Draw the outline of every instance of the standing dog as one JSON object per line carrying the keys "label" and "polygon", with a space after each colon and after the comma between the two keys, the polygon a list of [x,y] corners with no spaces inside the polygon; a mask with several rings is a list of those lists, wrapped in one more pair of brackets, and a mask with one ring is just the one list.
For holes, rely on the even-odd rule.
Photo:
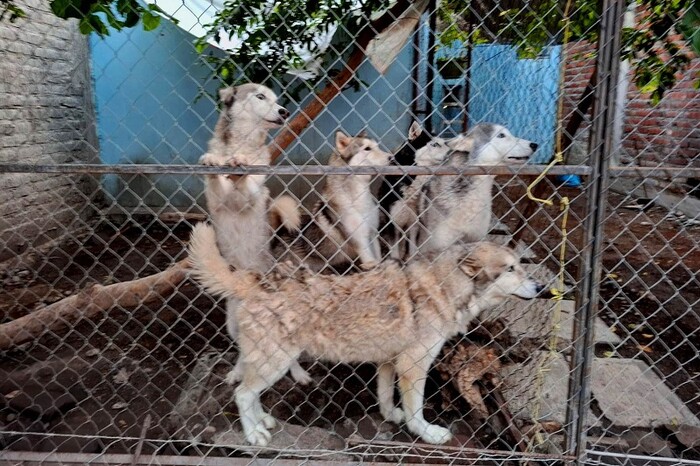
{"label": "standing dog", "polygon": [[[189,255],[193,274],[208,291],[214,294],[243,300],[236,310],[240,328],[239,340],[244,371],[242,381],[235,391],[235,398],[246,440],[254,445],[265,446],[271,441],[270,429],[275,426],[276,420],[263,409],[259,395],[283,376],[303,351],[319,358],[345,363],[372,362],[380,364],[378,379],[378,398],[381,412],[387,420],[398,422],[405,421],[409,430],[429,443],[444,443],[451,439],[450,430],[427,422],[423,415],[424,391],[428,370],[445,342],[456,334],[466,331],[468,323],[484,309],[498,304],[511,295],[531,300],[542,291],[543,285],[528,279],[512,249],[485,242],[455,246],[426,260],[416,260],[403,269],[393,261],[381,265],[370,271],[349,276],[312,276],[308,281],[288,282],[277,290],[265,291],[258,275],[245,271],[231,271],[216,249],[214,231],[201,223],[192,233]],[[402,409],[393,405],[393,373],[399,374]]]}
{"label": "standing dog", "polygon": [[[296,204],[291,198],[284,196],[271,203],[264,175],[208,175],[205,180],[205,194],[208,211],[216,231],[218,244],[225,259],[234,267],[265,272],[275,263],[269,252],[269,243],[272,232],[280,223],[290,228],[298,228],[299,216]],[[281,126],[289,115],[288,111],[276,103],[277,97],[271,89],[258,84],[246,84],[235,87],[224,88],[219,92],[223,108],[207,153],[200,158],[200,163],[207,165],[225,166],[252,165],[270,165],[271,157],[265,142],[269,129]]]}
{"label": "standing dog", "polygon": [[[214,227],[218,246],[227,263],[238,269],[266,272],[275,264],[270,251],[271,234],[280,224],[290,229],[298,228],[300,220],[296,202],[288,196],[283,196],[271,203],[264,175],[208,175],[205,179],[205,194],[208,211]],[[200,163],[213,166],[266,165],[271,164],[271,155],[265,143],[269,130],[283,125],[290,113],[277,103],[277,97],[271,89],[259,84],[244,84],[239,86],[224,88],[219,93],[222,106],[222,111],[206,154],[201,157]],[[237,306],[238,300],[230,298],[227,302],[227,328],[232,338],[236,340],[237,326],[232,309]],[[309,377],[297,364],[293,373],[297,380],[308,381]],[[233,383],[236,378],[234,373],[228,381]]]}
{"label": "standing dog", "polygon": [[[424,254],[445,249],[459,241],[476,241],[483,240],[488,232],[492,213],[492,191],[495,175],[462,176],[457,175],[435,176],[421,186],[417,208],[417,221],[411,229],[409,240],[416,238],[410,243],[411,255],[417,252]],[[505,127],[495,124],[484,123],[477,125],[466,134],[450,140],[448,144],[455,151],[449,157],[446,163],[457,166],[480,165],[524,164],[538,147],[536,143],[513,136]]]}
{"label": "standing dog", "polygon": [[[301,227],[298,235],[281,235],[273,247],[273,253],[281,261],[289,260],[295,263],[304,263],[314,271],[322,271],[329,268],[335,268],[359,260],[362,268],[369,269],[378,264],[381,258],[378,235],[379,209],[376,201],[370,190],[372,175],[327,175],[326,184],[321,194],[321,200],[316,206],[309,222]],[[329,163],[330,167],[357,166],[387,166],[392,159],[392,155],[379,149],[377,142],[364,136],[350,137],[339,131],[336,135],[336,146],[337,154],[332,155]]]}
{"label": "standing dog", "polygon": [[[394,237],[391,246],[391,257],[397,259],[405,256],[402,245],[406,242],[407,232],[411,226],[415,225],[418,220],[417,213],[422,187],[432,178],[428,175],[415,176],[413,182],[402,187],[401,196],[392,205],[390,211],[390,220],[393,225]],[[414,161],[416,166],[435,166],[443,163],[452,150],[444,139],[434,137],[431,142],[416,151]]]}

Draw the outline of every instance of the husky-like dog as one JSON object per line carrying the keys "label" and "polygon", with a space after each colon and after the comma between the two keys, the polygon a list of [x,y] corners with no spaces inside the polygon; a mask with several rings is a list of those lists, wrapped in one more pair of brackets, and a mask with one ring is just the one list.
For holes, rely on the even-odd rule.
{"label": "husky-like dog", "polygon": [[[271,233],[281,225],[293,230],[299,228],[300,218],[296,201],[285,195],[271,202],[264,175],[208,175],[205,179],[205,195],[209,214],[216,232],[217,244],[227,263],[238,269],[266,272],[275,264],[270,251]],[[201,164],[222,166],[255,165],[270,165],[271,155],[265,143],[269,130],[284,124],[289,112],[277,103],[277,97],[271,89],[259,84],[244,84],[239,86],[225,88],[219,91],[222,110],[207,152],[200,159]],[[237,300],[227,300],[227,328],[232,338],[236,339],[237,327],[232,310],[237,306]],[[293,374],[299,381],[309,381],[309,376],[297,365]],[[235,376],[231,376],[230,382],[235,382]]]}
{"label": "husky-like dog", "polygon": [[[205,194],[208,211],[216,231],[218,244],[225,259],[234,267],[262,272],[269,270],[275,262],[269,251],[269,243],[272,231],[281,223],[290,228],[298,228],[299,218],[296,202],[291,198],[284,196],[271,203],[264,175],[210,175],[205,177]],[[289,115],[288,111],[276,103],[277,97],[271,89],[258,84],[244,84],[239,86],[224,88],[219,93],[222,106],[222,111],[207,153],[200,158],[200,163],[207,165],[269,165],[271,161],[270,153],[265,143],[269,129],[281,126]]]}
{"label": "husky-like dog", "polygon": [[[434,176],[421,187],[417,207],[417,221],[410,229],[409,239],[411,255],[417,252],[424,254],[445,249],[458,241],[476,241],[483,240],[488,232],[492,214],[492,207],[494,175],[461,176],[457,175]],[[449,141],[448,145],[455,150],[445,163],[457,166],[479,165],[524,164],[538,147],[536,143],[513,136],[505,127],[495,124],[483,123],[477,125],[465,134]]]}
{"label": "husky-like dog", "polygon": [[[394,422],[405,421],[409,430],[427,442],[439,444],[451,440],[449,429],[426,422],[423,415],[424,391],[428,370],[444,344],[449,338],[466,331],[468,323],[483,310],[498,304],[511,295],[530,300],[539,294],[545,286],[528,278],[513,250],[491,243],[457,244],[440,254],[414,261],[402,269],[395,261],[384,262],[373,270],[348,276],[317,275],[267,291],[261,283],[260,275],[245,271],[232,271],[216,249],[214,231],[208,225],[198,224],[192,233],[189,255],[193,276],[212,294],[243,300],[236,310],[236,317],[240,323],[239,344],[243,377],[234,394],[246,440],[254,445],[265,446],[270,442],[275,419],[263,409],[259,395],[283,376],[302,352],[327,360],[346,363],[373,362],[379,364],[378,383],[378,399],[383,417]],[[393,405],[393,374],[398,374],[402,408]]]}
{"label": "husky-like dog", "polygon": [[[363,269],[368,269],[377,265],[381,258],[378,235],[379,209],[376,201],[370,189],[372,175],[327,175],[326,184],[321,193],[321,199],[314,209],[310,220],[302,226],[298,235],[280,235],[273,247],[273,254],[281,261],[290,261],[297,264],[303,263],[316,272],[335,268],[358,261]],[[363,136],[351,137],[337,131],[335,144],[337,153],[332,155],[329,163],[331,167],[354,166],[387,166],[392,158],[392,154],[381,150],[377,142]]]}
{"label": "husky-like dog", "polygon": [[[392,204],[390,212],[390,220],[393,224],[394,236],[390,251],[392,258],[398,259],[405,256],[403,245],[406,243],[408,229],[418,222],[417,212],[422,188],[432,177],[428,175],[416,176],[412,183],[402,187],[401,196]],[[414,161],[416,166],[434,166],[442,164],[452,151],[447,142],[440,138],[433,138],[429,143],[416,151]]]}

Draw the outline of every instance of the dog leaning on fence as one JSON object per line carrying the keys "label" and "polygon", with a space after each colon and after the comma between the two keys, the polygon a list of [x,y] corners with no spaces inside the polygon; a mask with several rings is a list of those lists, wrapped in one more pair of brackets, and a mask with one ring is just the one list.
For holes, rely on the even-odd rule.
{"label": "dog leaning on fence", "polygon": [[[225,260],[235,268],[265,272],[276,263],[270,252],[269,242],[273,231],[282,225],[291,230],[299,228],[300,218],[297,202],[289,196],[281,196],[274,201],[270,200],[269,191],[265,184],[265,175],[207,175],[205,179],[205,195],[209,214],[216,232],[217,243]],[[244,84],[239,86],[221,89],[219,93],[222,106],[220,117],[209,145],[208,152],[200,158],[200,163],[213,166],[270,165],[271,156],[265,142],[270,128],[282,126],[289,115],[288,111],[277,103],[277,95],[270,89],[260,84]],[[230,298],[227,302],[227,329],[234,340],[238,331],[233,310],[237,305],[238,300]],[[310,382],[310,376],[297,364],[292,369],[292,374],[297,381]],[[230,382],[235,382],[236,378],[232,373]]]}
{"label": "dog leaning on fence", "polygon": [[[288,260],[298,264],[303,263],[315,271],[342,266],[359,260],[361,267],[367,269],[376,266],[381,260],[378,232],[379,218],[379,208],[375,198],[371,191],[372,175],[356,175],[327,175],[325,186],[309,220],[297,232],[279,235],[274,239],[273,254],[280,262]],[[330,157],[329,166],[336,167],[385,166],[389,164],[393,156],[389,153],[381,150],[377,142],[364,136],[350,137],[341,132],[336,132],[336,152]]]}
{"label": "dog leaning on fence", "polygon": [[[386,262],[370,271],[348,276],[312,275],[285,282],[279,287],[266,289],[263,275],[247,271],[232,271],[217,249],[214,229],[204,224],[198,224],[192,233],[189,252],[193,275],[211,294],[243,300],[235,310],[240,329],[238,338],[240,349],[238,365],[242,370],[242,381],[235,391],[235,398],[246,440],[254,445],[265,446],[271,441],[270,429],[275,426],[276,420],[263,409],[259,395],[281,378],[303,351],[318,358],[347,363],[374,362],[380,365],[378,376],[378,396],[381,413],[392,422],[405,422],[410,431],[430,443],[445,443],[451,439],[450,430],[427,422],[423,416],[424,391],[428,370],[445,342],[454,335],[466,331],[468,323],[484,309],[497,305],[510,295],[529,300],[539,295],[545,286],[528,278],[513,250],[491,243],[457,244],[439,254],[413,261],[403,268],[395,261]],[[393,381],[395,373],[399,375],[402,409],[393,405]]]}
{"label": "dog leaning on fence", "polygon": [[[459,241],[479,241],[485,238],[491,224],[494,175],[481,175],[471,176],[447,175],[432,177],[417,190],[418,194],[416,221],[408,227],[409,257],[417,253],[425,254],[440,251]],[[488,123],[482,123],[475,126],[465,134],[448,141],[448,145],[454,150],[444,163],[452,166],[483,165],[524,164],[538,147],[536,143],[513,136],[508,129],[500,125]]]}

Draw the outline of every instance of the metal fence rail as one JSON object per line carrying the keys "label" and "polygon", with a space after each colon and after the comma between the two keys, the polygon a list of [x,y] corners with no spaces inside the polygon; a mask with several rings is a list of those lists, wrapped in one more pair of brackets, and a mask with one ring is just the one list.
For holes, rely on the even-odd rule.
{"label": "metal fence rail", "polygon": [[[668,162],[693,144],[692,135],[676,144],[671,136],[682,124],[671,122],[650,137],[624,113],[628,107],[639,110],[645,97],[626,91],[629,64],[620,60],[622,24],[631,15],[624,1],[604,0],[594,25],[594,43],[582,31],[574,39],[548,15],[589,14],[584,1],[542,10],[546,2],[512,3],[397,2],[371,22],[384,28],[406,7],[408,14],[388,30],[401,45],[391,51],[366,28],[358,39],[344,23],[325,49],[336,71],[318,68],[322,81],[304,84],[298,74],[273,75],[265,47],[243,70],[276,89],[293,122],[269,145],[282,155],[270,165],[209,166],[198,163],[227,104],[216,100],[219,49],[207,61],[197,54],[191,35],[203,32],[206,11],[176,25],[164,20],[156,33],[127,29],[103,38],[92,35],[88,52],[73,23],[55,25],[54,35],[31,29],[27,36],[40,52],[21,55],[22,47],[9,41],[17,26],[0,21],[0,40],[14,61],[5,69],[10,80],[24,74],[34,88],[6,87],[9,105],[0,104],[0,187],[4,193],[0,218],[0,464],[329,464],[333,463],[508,464],[700,464],[700,343],[699,218],[697,214],[698,154],[685,165]],[[468,259],[425,279],[405,272],[419,259],[429,271],[457,249],[427,250],[444,232],[439,225],[446,212],[474,213],[451,227],[478,226],[488,233],[477,238],[512,248],[527,275],[554,292],[554,299],[509,297],[482,312],[444,344],[424,378],[411,376],[432,348],[419,332],[409,340],[428,349],[389,386],[396,402],[410,380],[422,388],[425,421],[448,428],[454,438],[444,445],[428,443],[402,420],[383,418],[382,367],[370,362],[338,363],[302,353],[294,357],[311,381],[301,385],[288,373],[261,393],[262,408],[278,420],[268,446],[252,446],[242,431],[240,383],[227,383],[241,351],[262,351],[258,370],[279,356],[266,350],[309,328],[326,329],[322,310],[351,309],[358,316],[326,343],[341,348],[354,326],[377,308],[360,304],[376,294],[389,305],[397,295],[411,302],[410,318],[430,329],[452,308],[474,310],[475,301],[453,307],[447,297]],[[302,215],[300,233],[279,227],[258,245],[260,257],[275,256],[252,276],[237,275],[235,280],[254,283],[256,318],[247,321],[234,304],[212,294],[196,278],[187,259],[190,235],[201,220],[215,225],[220,251],[233,236],[242,250],[257,239],[255,231],[221,231],[213,211],[206,214],[205,181],[214,175],[264,178],[272,197],[289,196]],[[499,136],[473,137],[429,166],[340,161],[336,130],[376,141],[380,150],[399,155],[414,120],[423,128],[411,153],[443,138],[451,144],[489,118],[537,149],[527,163],[472,164],[486,146],[505,158],[521,141],[496,151]],[[388,178],[409,175],[417,190],[394,189],[411,201],[411,222],[401,227],[383,189]],[[379,269],[363,270],[366,261],[354,245],[356,231],[373,222],[375,202]],[[390,326],[405,300],[387,310],[386,327],[359,340],[365,355],[403,335]],[[463,288],[478,294],[509,271],[481,264]],[[546,46],[535,54],[517,47],[538,29],[518,29],[539,12]],[[352,203],[350,180],[361,180],[370,197],[351,206],[362,221],[343,225],[343,202]],[[229,332],[240,316],[245,331],[262,328],[252,350]],[[34,79],[36,54],[56,55],[56,68]],[[563,163],[547,165],[564,139],[573,139]],[[485,182],[489,201],[458,197]],[[402,244],[415,242],[417,258],[393,257]],[[333,294],[335,275],[347,275],[342,299]],[[683,90],[688,108],[700,109],[700,94]],[[592,88],[592,108],[581,110],[587,82]],[[670,155],[649,159],[650,147],[668,147]],[[287,308],[303,295],[305,311],[297,315]],[[582,121],[573,135],[561,129],[579,115]],[[50,22],[40,5],[29,5],[35,18]],[[636,153],[633,144],[648,136],[649,147]],[[353,285],[372,275],[380,278],[358,290]],[[76,57],[64,57],[54,48],[75,49]],[[596,79],[576,76],[594,65]],[[435,314],[419,314],[427,302],[434,306]],[[326,223],[332,234],[315,234]]]}

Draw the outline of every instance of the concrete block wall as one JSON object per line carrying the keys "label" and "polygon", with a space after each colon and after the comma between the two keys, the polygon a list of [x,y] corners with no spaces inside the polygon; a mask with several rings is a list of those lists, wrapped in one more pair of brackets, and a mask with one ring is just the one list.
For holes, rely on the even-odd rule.
{"label": "concrete block wall", "polygon": [[[76,22],[59,19],[50,12],[48,2],[29,0],[19,3],[29,16],[12,23],[4,19],[0,24],[0,163],[50,164],[79,162],[94,163],[99,162],[89,65],[88,39],[78,31]],[[94,203],[99,199],[98,184],[94,178],[84,176],[29,173],[23,174],[0,174],[0,262],[25,254],[50,241],[67,239],[85,227],[96,212]]]}

